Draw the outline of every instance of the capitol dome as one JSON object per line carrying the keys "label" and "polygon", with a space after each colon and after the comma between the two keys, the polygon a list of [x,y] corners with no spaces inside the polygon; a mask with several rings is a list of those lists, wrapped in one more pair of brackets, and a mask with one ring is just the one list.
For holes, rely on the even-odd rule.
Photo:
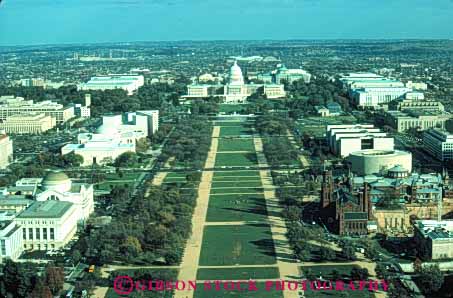
{"label": "capitol dome", "polygon": [[71,185],[72,183],[70,179],[65,173],[56,171],[53,171],[48,173],[45,177],[42,182],[42,188],[45,190],[52,190],[62,192],[66,192],[70,190],[71,189]]}
{"label": "capitol dome", "polygon": [[229,78],[229,82],[230,84],[243,85],[244,83],[244,79],[241,68],[239,66],[236,61],[235,61],[233,66],[230,69]]}

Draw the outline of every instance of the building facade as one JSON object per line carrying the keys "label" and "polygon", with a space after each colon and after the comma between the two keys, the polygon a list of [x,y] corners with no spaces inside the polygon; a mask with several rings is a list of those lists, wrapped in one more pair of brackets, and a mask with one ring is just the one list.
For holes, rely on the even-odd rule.
{"label": "building facade", "polygon": [[55,127],[56,123],[55,119],[42,113],[40,114],[18,114],[10,116],[4,120],[0,120],[0,129],[10,134],[41,134]]}
{"label": "building facade", "polygon": [[4,131],[0,131],[0,169],[5,169],[13,160],[13,143],[12,141],[9,137]]}
{"label": "building facade", "polygon": [[62,201],[52,200],[50,201],[36,201],[28,208],[20,213],[14,220],[21,229],[24,246],[25,250],[54,250],[59,249],[67,244],[74,236],[77,230],[77,210],[73,203]]}
{"label": "building facade", "polygon": [[[187,86],[187,95],[182,97],[186,99],[197,98],[220,97],[227,103],[235,104],[236,103],[245,103],[248,97],[257,92],[264,94],[268,98],[272,99],[285,97],[286,93],[283,85],[270,82],[263,84],[248,84],[246,83],[241,69],[235,60],[235,62],[231,67],[227,76],[226,85],[218,84],[201,84],[195,83]],[[219,91],[223,88],[223,92]]]}
{"label": "building facade", "polygon": [[334,179],[331,171],[324,171],[321,188],[320,217],[329,230],[342,236],[356,236],[368,234],[368,226],[373,220],[372,207],[369,195],[369,187],[365,183],[361,189],[352,190],[348,185],[348,181],[344,179]]}
{"label": "building facade", "polygon": [[94,163],[99,164],[104,164],[113,162],[120,155],[127,152],[136,152],[136,141],[150,136],[158,130],[159,124],[159,112],[157,110],[141,111],[121,115],[103,116],[103,124],[97,129],[97,133],[82,133],[78,135],[78,144],[66,144],[61,150],[62,155],[68,154],[72,152],[83,157],[83,166],[88,166]]}
{"label": "building facade", "polygon": [[352,152],[347,158],[347,161],[350,163],[352,172],[358,175],[363,175],[380,174],[384,173],[389,169],[395,166],[399,165],[406,169],[410,172],[412,171],[412,155],[410,152],[395,150],[364,150],[356,152]]}
{"label": "building facade", "polygon": [[122,74],[120,75],[96,76],[91,78],[87,83],[83,83],[78,85],[78,90],[108,90],[121,89],[127,91],[128,95],[132,95],[139,88],[144,85],[144,77],[141,75],[130,75]]}
{"label": "building facade", "polygon": [[383,122],[390,126],[399,132],[404,132],[410,129],[422,130],[426,130],[432,128],[436,128],[445,129],[447,121],[452,118],[451,114],[447,112],[439,112],[419,110],[407,110],[403,112],[401,111],[388,111],[382,114]]}
{"label": "building facade", "polygon": [[444,130],[436,129],[429,129],[423,133],[423,141],[424,149],[428,152],[434,157],[442,161],[449,160],[453,160],[453,135]]}
{"label": "building facade", "polygon": [[377,128],[372,125],[327,125],[327,141],[332,152],[337,155],[342,157],[346,157],[353,152],[364,150],[394,150],[394,140],[392,137],[388,137],[386,133]]}
{"label": "building facade", "polygon": [[2,96],[0,99],[0,120],[7,120],[11,116],[18,115],[31,114],[44,114],[51,117],[55,119],[56,124],[61,124],[69,120],[75,116],[74,107],[72,106],[65,107],[61,104],[55,102],[49,101],[44,101],[35,103],[31,100],[25,100],[21,97],[7,96]]}
{"label": "building facade", "polygon": [[6,213],[0,213],[0,264],[5,262],[5,260],[9,259],[14,261],[18,260],[23,251],[24,244],[23,243],[22,231],[20,227],[16,224],[17,223],[13,220],[14,216],[10,216]]}
{"label": "building facade", "polygon": [[424,259],[433,260],[449,259],[453,258],[453,221],[449,220],[438,221],[434,220],[417,220],[414,225],[414,239],[419,249],[418,250]]}

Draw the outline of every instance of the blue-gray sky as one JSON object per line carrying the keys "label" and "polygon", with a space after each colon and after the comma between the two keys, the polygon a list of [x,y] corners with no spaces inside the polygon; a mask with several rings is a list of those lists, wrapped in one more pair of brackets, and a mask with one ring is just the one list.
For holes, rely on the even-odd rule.
{"label": "blue-gray sky", "polygon": [[453,38],[453,0],[3,0],[0,6],[0,45],[15,45],[136,41],[242,39],[325,39],[370,38],[374,39],[427,38]]}

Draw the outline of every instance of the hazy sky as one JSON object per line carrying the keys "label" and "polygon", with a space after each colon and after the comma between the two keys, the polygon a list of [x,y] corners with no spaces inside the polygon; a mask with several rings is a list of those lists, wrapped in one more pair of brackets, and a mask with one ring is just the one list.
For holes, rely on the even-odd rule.
{"label": "hazy sky", "polygon": [[177,40],[254,39],[300,39],[347,38],[453,38],[453,0],[3,0],[0,6],[0,45],[100,42]]}

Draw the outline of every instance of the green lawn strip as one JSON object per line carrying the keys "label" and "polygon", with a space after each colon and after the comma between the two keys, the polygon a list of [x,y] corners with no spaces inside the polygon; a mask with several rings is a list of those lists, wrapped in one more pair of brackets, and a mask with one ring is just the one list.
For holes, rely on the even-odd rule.
{"label": "green lawn strip", "polygon": [[[197,284],[197,288],[195,292],[194,298],[283,298],[283,292],[274,290],[268,291],[265,290],[265,282],[257,282],[256,284],[258,291],[228,291],[222,288],[220,291],[216,291],[213,282],[212,285],[212,289],[208,290],[204,289],[204,284],[202,283]],[[242,284],[241,287],[247,290],[246,284]]]}
{"label": "green lawn strip", "polygon": [[234,171],[215,171],[214,174],[214,178],[213,176],[214,181],[221,178],[221,176],[223,180],[223,177],[243,177],[247,176],[254,177],[260,177],[260,175],[259,171],[252,171],[244,170],[236,171],[238,170]]}
{"label": "green lawn strip", "polygon": [[168,172],[166,176],[167,177],[185,177],[190,173],[188,172]]}
{"label": "green lawn strip", "polygon": [[231,182],[250,181],[261,181],[261,177],[257,176],[240,176],[240,174],[239,174],[235,176],[233,176],[215,177],[214,175],[213,182]]}
{"label": "green lawn strip", "polygon": [[122,186],[120,187],[127,186],[134,186],[132,185],[136,182],[134,181],[107,181],[96,185],[96,189],[101,190],[107,190],[105,191],[111,190],[113,187],[118,186]]}
{"label": "green lawn strip", "polygon": [[252,130],[248,128],[241,126],[225,126],[220,128],[220,137],[235,136],[248,135],[252,134]]}
{"label": "green lawn strip", "polygon": [[206,220],[209,222],[236,221],[265,221],[267,218],[266,206],[263,194],[257,195],[214,195],[210,197]]}
{"label": "green lawn strip", "polygon": [[230,188],[217,188],[211,189],[210,194],[242,194],[259,193],[263,193],[263,188],[238,188],[232,187]]}
{"label": "green lawn strip", "polygon": [[248,224],[250,225],[232,226],[206,226],[204,229],[204,234],[199,264],[207,266],[212,265],[232,265],[239,264],[243,265],[266,264],[275,264],[276,260],[274,247],[271,233],[270,226],[266,224]]}
{"label": "green lawn strip", "polygon": [[211,187],[211,188],[224,187],[260,187],[262,186],[261,181],[237,181],[231,182],[228,181],[224,182],[212,182]]}
{"label": "green lawn strip", "polygon": [[216,157],[215,166],[216,167],[228,166],[232,167],[237,166],[253,166],[257,165],[257,157],[255,153],[249,152],[251,153],[217,153]]}
{"label": "green lawn strip", "polygon": [[206,268],[198,269],[197,274],[197,280],[237,280],[260,279],[274,279],[279,278],[279,272],[278,267],[264,267],[260,268],[252,267],[243,267],[239,268]]}
{"label": "green lawn strip", "polygon": [[250,151],[254,152],[255,148],[254,149],[254,144],[252,139],[219,139],[219,145],[217,150],[218,152],[225,151]]}

